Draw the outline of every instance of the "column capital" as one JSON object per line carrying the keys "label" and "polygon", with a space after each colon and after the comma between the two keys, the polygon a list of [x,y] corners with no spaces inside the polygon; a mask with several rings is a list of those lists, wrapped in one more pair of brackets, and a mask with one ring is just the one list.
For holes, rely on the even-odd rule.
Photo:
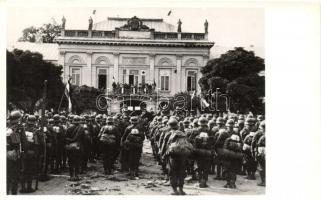
{"label": "column capital", "polygon": [[67,52],[65,50],[61,50],[59,51],[60,55],[63,55]]}
{"label": "column capital", "polygon": [[91,51],[86,51],[86,54],[90,55],[94,52]]}
{"label": "column capital", "polygon": [[207,54],[203,54],[203,58],[205,59],[209,59],[209,55]]}
{"label": "column capital", "polygon": [[114,57],[115,56],[119,56],[120,53],[118,52],[113,52]]}
{"label": "column capital", "polygon": [[182,59],[182,56],[184,55],[180,54],[176,54],[177,59]]}
{"label": "column capital", "polygon": [[156,55],[155,53],[149,53],[149,56],[154,58]]}

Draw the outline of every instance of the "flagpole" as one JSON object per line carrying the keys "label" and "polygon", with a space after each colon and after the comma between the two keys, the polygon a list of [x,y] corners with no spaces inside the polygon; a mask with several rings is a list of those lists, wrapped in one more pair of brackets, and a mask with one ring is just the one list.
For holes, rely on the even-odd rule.
{"label": "flagpole", "polygon": [[61,97],[60,103],[58,109],[57,113],[58,112],[59,115],[59,111],[62,103],[63,98],[65,94],[66,87],[67,83],[65,83],[64,88],[64,90]]}

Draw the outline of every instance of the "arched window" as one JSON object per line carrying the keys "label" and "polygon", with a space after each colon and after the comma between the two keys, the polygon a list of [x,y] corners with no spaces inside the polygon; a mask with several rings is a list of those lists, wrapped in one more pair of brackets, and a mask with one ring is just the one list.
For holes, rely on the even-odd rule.
{"label": "arched window", "polygon": [[191,67],[198,67],[199,65],[198,60],[194,58],[190,58],[186,60],[184,64],[184,66]]}
{"label": "arched window", "polygon": [[77,55],[74,55],[69,58],[68,63],[70,71],[69,73],[70,73],[72,80],[71,78],[71,83],[75,85],[81,85],[81,76],[82,78],[81,71],[81,65],[83,65],[85,64],[81,58],[81,57]]}
{"label": "arched window", "polygon": [[74,65],[80,65],[85,64],[81,58],[79,57],[81,56],[75,55],[74,55],[70,57],[68,61],[69,66]]}
{"label": "arched window", "polygon": [[95,61],[95,64],[100,65],[108,65],[106,66],[110,65],[110,62],[108,58],[104,56],[102,56],[98,57]]}
{"label": "arched window", "polygon": [[164,57],[160,59],[158,63],[158,66],[173,66],[173,64],[171,60],[172,59],[166,58],[168,57]]}

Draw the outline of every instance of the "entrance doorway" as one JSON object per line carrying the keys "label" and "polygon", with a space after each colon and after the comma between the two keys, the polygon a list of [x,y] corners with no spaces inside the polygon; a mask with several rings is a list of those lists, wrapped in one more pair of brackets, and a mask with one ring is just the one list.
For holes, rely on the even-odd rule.
{"label": "entrance doorway", "polygon": [[101,89],[106,89],[106,85],[107,77],[106,75],[99,74],[98,77],[98,88]]}
{"label": "entrance doorway", "polygon": [[141,113],[141,108],[144,107],[146,108],[146,103],[142,101],[138,100],[126,100],[120,103],[120,105],[121,111],[125,104],[127,107],[130,114],[131,112],[131,115],[140,115]]}

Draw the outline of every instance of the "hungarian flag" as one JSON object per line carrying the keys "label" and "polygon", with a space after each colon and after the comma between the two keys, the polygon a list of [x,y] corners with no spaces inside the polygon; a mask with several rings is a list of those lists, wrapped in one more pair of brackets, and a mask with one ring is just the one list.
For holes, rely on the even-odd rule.
{"label": "hungarian flag", "polygon": [[68,100],[68,111],[71,112],[72,110],[72,105],[70,95],[70,87],[71,83],[70,85],[71,78],[69,78],[68,82],[66,84],[64,93]]}

